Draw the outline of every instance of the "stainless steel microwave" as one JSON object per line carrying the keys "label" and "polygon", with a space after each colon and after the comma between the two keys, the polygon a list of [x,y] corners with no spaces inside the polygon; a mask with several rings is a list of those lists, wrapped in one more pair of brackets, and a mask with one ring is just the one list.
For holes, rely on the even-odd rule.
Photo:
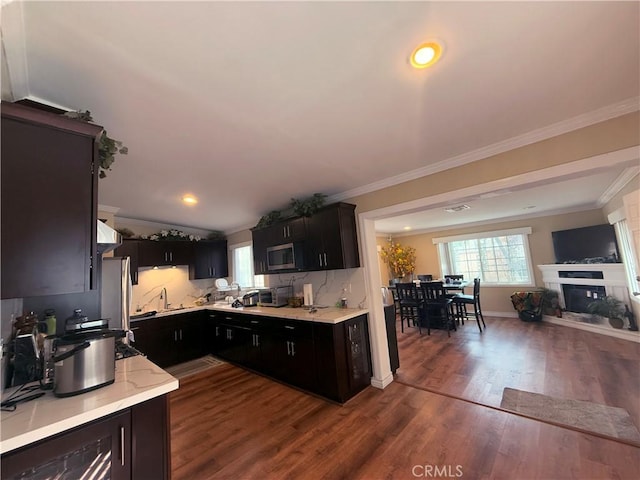
{"label": "stainless steel microwave", "polygon": [[304,267],[304,253],[302,243],[295,242],[293,243],[284,244],[267,248],[267,271],[302,270]]}

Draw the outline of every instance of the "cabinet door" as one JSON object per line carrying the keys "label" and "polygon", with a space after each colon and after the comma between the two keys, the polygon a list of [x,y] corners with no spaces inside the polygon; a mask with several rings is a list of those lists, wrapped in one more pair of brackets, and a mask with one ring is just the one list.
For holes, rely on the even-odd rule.
{"label": "cabinet door", "polygon": [[279,319],[280,324],[272,330],[270,342],[274,357],[274,376],[290,384],[306,389],[313,390],[316,384],[316,377],[312,323]]}
{"label": "cabinet door", "polygon": [[130,411],[126,410],[105,419],[86,425],[31,446],[2,456],[2,479],[35,478],[109,478],[118,480],[131,478],[132,459],[131,438],[131,420]]}
{"label": "cabinet door", "polygon": [[298,218],[295,218],[274,226],[274,231],[272,235],[272,238],[275,243],[272,245],[277,245],[279,244],[302,240],[306,237],[306,227],[305,220],[302,216]]}
{"label": "cabinet door", "polygon": [[190,279],[201,279],[226,277],[228,274],[228,266],[227,243],[226,239],[219,241],[202,241],[193,244],[193,259],[189,267]]}
{"label": "cabinet door", "polygon": [[228,314],[221,318],[219,325],[222,336],[220,341],[218,353],[222,357],[228,360],[242,365],[246,364],[249,346],[251,345],[251,331],[250,327],[246,326],[243,321],[234,315]]}
{"label": "cabinet door", "polygon": [[139,245],[139,265],[144,267],[155,266],[163,266],[168,264],[168,256],[165,242],[142,240]]}
{"label": "cabinet door", "polygon": [[134,332],[135,342],[135,347],[147,356],[149,360],[161,367],[166,367],[178,363],[178,350],[177,335],[174,321],[169,317],[161,317],[152,319],[133,322],[130,329]]}
{"label": "cabinet door", "polygon": [[223,334],[223,328],[220,324],[220,315],[213,312],[208,312],[208,319],[206,320],[205,331],[205,339],[206,343],[205,348],[207,352],[216,355],[218,355],[222,342]]}
{"label": "cabinet door", "polygon": [[119,257],[130,257],[130,273],[133,286],[138,284],[139,251],[139,240],[134,240],[124,239],[122,244],[114,250],[114,256]]}
{"label": "cabinet door", "polygon": [[367,316],[363,315],[335,325],[314,323],[314,335],[315,355],[317,364],[322,366],[318,371],[318,380],[315,392],[326,397],[340,402],[344,402],[369,385],[371,376],[370,352],[368,339]]}
{"label": "cabinet door", "polygon": [[256,275],[269,273],[267,269],[267,249],[269,245],[268,236],[268,231],[265,229],[261,229],[252,231],[252,237],[254,264],[254,271]]}
{"label": "cabinet door", "polygon": [[172,265],[190,265],[193,261],[193,246],[194,242],[186,241],[169,241],[167,246],[169,262]]}
{"label": "cabinet door", "polygon": [[[96,257],[96,224],[97,176],[92,172],[95,149],[95,136],[82,135],[40,124],[21,121],[5,116],[17,106],[3,103],[1,130],[1,201],[1,294],[3,299],[86,292],[95,287],[93,262]],[[99,133],[100,127],[92,126]]]}
{"label": "cabinet door", "polygon": [[349,381],[349,390],[354,393],[364,388],[370,384],[371,374],[371,367],[369,351],[369,347],[367,317],[362,315],[344,322],[344,326],[346,339],[347,359],[347,369]]}
{"label": "cabinet door", "polygon": [[228,264],[228,254],[227,243],[226,239],[221,241],[211,242],[211,262],[213,274],[213,278],[227,277],[229,273]]}
{"label": "cabinet door", "polygon": [[163,395],[131,407],[131,427],[132,437],[131,441],[132,449],[132,479],[147,479],[162,480],[170,478],[170,436],[169,413],[169,395]]}
{"label": "cabinet door", "polygon": [[139,245],[139,258],[140,266],[157,266],[180,265],[189,265],[193,260],[192,246],[191,242],[183,241],[141,241]]}
{"label": "cabinet door", "polygon": [[201,315],[201,311],[179,315],[175,327],[179,332],[178,336],[179,346],[178,359],[179,363],[185,362],[203,356],[204,354],[204,320]]}
{"label": "cabinet door", "polygon": [[317,270],[355,268],[360,266],[355,222],[354,205],[342,203],[337,203],[322,209],[307,220],[307,261],[310,270]]}
{"label": "cabinet door", "polygon": [[247,326],[249,327],[251,336],[250,341],[247,347],[246,366],[253,369],[258,370],[264,373],[270,373],[271,369],[270,367],[271,363],[268,351],[268,341],[265,332],[265,319],[257,316],[249,316],[247,319]]}

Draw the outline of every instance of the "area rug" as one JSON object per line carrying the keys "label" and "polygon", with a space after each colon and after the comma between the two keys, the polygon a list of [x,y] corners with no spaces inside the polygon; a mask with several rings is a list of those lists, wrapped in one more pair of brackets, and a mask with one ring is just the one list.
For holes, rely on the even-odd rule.
{"label": "area rug", "polygon": [[640,434],[625,409],[585,401],[564,399],[510,388],[504,388],[501,404],[501,408],[519,413],[526,416],[551,423],[624,440],[640,443]]}
{"label": "area rug", "polygon": [[164,369],[173,376],[179,379],[205,371],[226,363],[211,356],[207,356],[169,367]]}

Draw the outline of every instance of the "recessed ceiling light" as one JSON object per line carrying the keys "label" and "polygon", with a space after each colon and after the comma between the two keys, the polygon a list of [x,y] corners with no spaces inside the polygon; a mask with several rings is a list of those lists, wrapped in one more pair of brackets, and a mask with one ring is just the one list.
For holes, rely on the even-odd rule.
{"label": "recessed ceiling light", "polygon": [[413,228],[409,226],[406,226],[402,228],[406,231],[412,230],[411,229]]}
{"label": "recessed ceiling light", "polygon": [[412,52],[410,59],[411,64],[414,68],[421,69],[427,68],[437,62],[442,53],[442,47],[437,42],[428,42],[420,45]]}
{"label": "recessed ceiling light", "polygon": [[183,203],[184,203],[187,205],[194,205],[198,203],[198,200],[194,195],[190,194],[185,194],[182,198]]}
{"label": "recessed ceiling light", "polygon": [[537,207],[534,205],[530,205],[523,208],[524,209],[533,209]]}

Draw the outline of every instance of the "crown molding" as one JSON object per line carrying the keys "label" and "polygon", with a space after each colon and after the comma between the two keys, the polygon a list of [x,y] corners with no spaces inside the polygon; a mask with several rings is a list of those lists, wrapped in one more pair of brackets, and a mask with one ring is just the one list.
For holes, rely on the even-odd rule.
{"label": "crown molding", "polygon": [[624,169],[621,173],[611,184],[598,200],[597,203],[598,207],[604,206],[634,178],[640,173],[640,166],[635,166]]}
{"label": "crown molding", "polygon": [[633,97],[622,101],[539,129],[499,142],[423,167],[343,192],[329,197],[329,201],[340,201],[379,190],[456,167],[465,165],[482,159],[554,137],[627,114],[640,110],[640,97]]}
{"label": "crown molding", "polygon": [[541,211],[518,215],[496,218],[473,222],[463,223],[456,225],[448,225],[415,230],[404,232],[392,233],[376,232],[376,236],[385,238],[389,236],[398,237],[405,237],[436,232],[445,232],[450,230],[466,228],[472,228],[480,226],[493,225],[506,222],[510,222],[538,218],[542,218],[557,215],[576,213],[600,208],[595,203],[559,209]]}
{"label": "crown molding", "polygon": [[586,175],[590,172],[597,172],[616,165],[625,166],[631,162],[637,162],[640,157],[640,147],[634,146],[554,166],[531,172],[516,175],[491,181],[483,184],[479,184],[453,191],[449,191],[438,194],[384,207],[370,211],[360,213],[359,215],[369,218],[376,219],[416,212],[424,209],[448,205],[452,202],[463,202],[489,192],[498,191],[505,189],[524,188],[552,179],[562,179],[573,178],[577,175]]}

